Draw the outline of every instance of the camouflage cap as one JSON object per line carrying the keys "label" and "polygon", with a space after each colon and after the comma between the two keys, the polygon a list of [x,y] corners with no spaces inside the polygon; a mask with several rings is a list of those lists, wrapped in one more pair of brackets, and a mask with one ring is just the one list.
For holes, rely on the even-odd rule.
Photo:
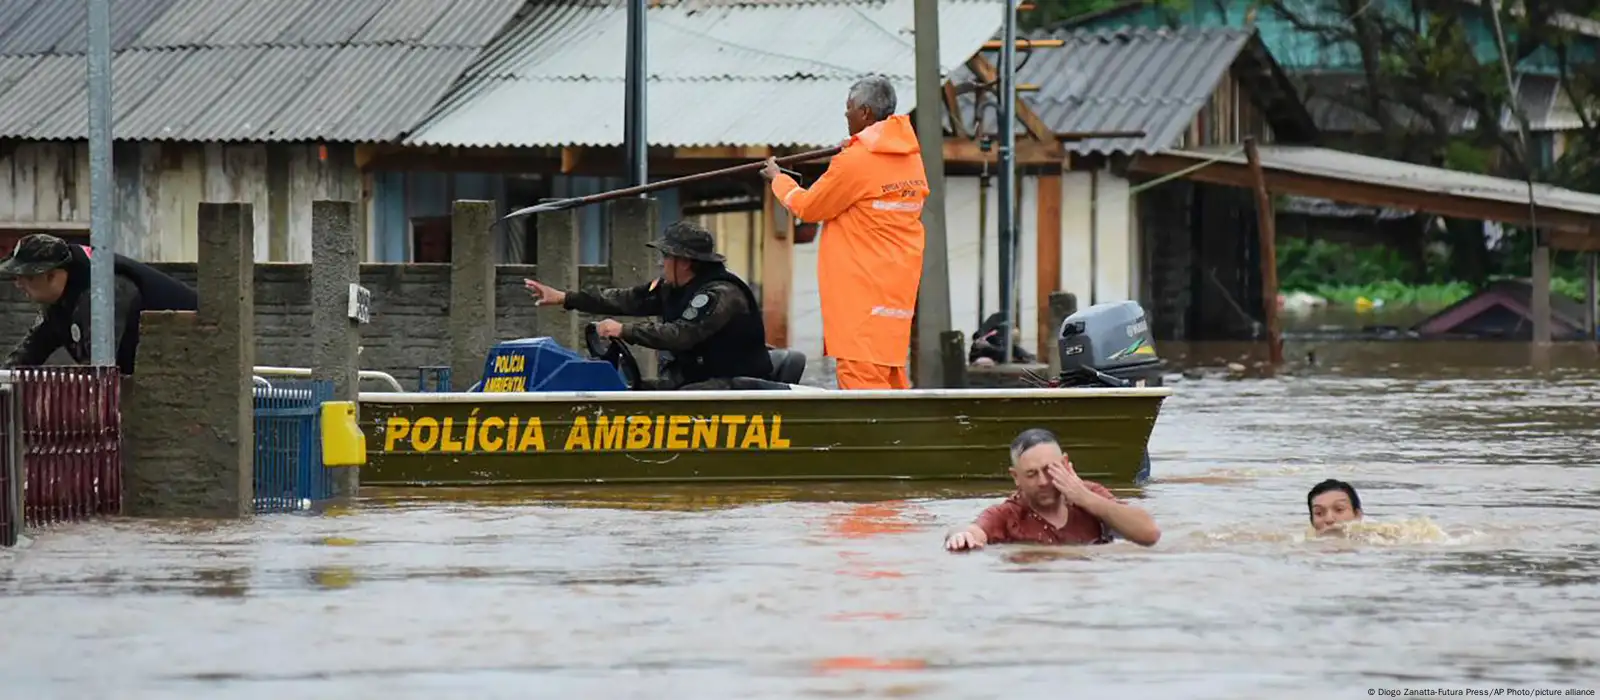
{"label": "camouflage cap", "polygon": [[61,238],[47,234],[32,234],[24,237],[18,241],[11,256],[0,264],[0,275],[13,277],[36,275],[63,267],[71,261],[71,251],[69,245]]}
{"label": "camouflage cap", "polygon": [[647,246],[658,249],[666,256],[709,262],[724,262],[726,257],[715,252],[715,239],[709,231],[698,225],[684,220],[668,225],[661,240],[648,242]]}

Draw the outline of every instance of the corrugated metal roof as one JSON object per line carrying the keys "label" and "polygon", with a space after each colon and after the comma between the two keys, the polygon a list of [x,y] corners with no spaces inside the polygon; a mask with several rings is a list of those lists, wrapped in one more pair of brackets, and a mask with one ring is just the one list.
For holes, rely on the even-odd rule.
{"label": "corrugated metal roof", "polygon": [[[213,30],[205,36],[205,46],[242,46],[293,43],[282,39],[311,6],[326,0],[273,0],[273,2],[248,3],[232,12],[216,16]],[[151,32],[140,38],[149,43],[142,45],[154,47],[171,47]],[[191,0],[175,0],[180,3]]]}
{"label": "corrugated metal roof", "polygon": [[62,2],[58,0],[12,0],[18,4],[31,4],[30,8],[10,24],[0,45],[0,52],[7,54],[44,53],[52,50],[75,32],[83,33],[87,15],[87,2]]}
{"label": "corrugated metal roof", "polygon": [[[1527,184],[1523,181],[1433,167],[1324,148],[1300,146],[1262,145],[1258,150],[1263,168],[1428,193],[1445,194],[1482,200],[1526,205],[1528,200]],[[1539,207],[1600,217],[1600,195],[1534,183],[1534,198]],[[1247,161],[1243,155],[1223,156],[1236,148],[1230,147],[1167,151],[1173,155],[1245,165]]]}
{"label": "corrugated metal roof", "polygon": [[[1375,133],[1381,129],[1364,103],[1366,97],[1364,76],[1343,73],[1297,75],[1307,108],[1323,131],[1351,133]],[[1538,131],[1577,129],[1582,128],[1582,121],[1560,90],[1556,76],[1518,75],[1517,94],[1519,105],[1529,119],[1530,129]],[[1445,98],[1430,96],[1424,99],[1444,116],[1451,133],[1464,133],[1477,128],[1478,111],[1472,108],[1454,103]],[[1400,125],[1407,129],[1427,131],[1433,129],[1428,118],[1405,105],[1385,99],[1383,106]],[[1515,115],[1509,108],[1501,114],[1501,129],[1514,131],[1519,127]]]}
{"label": "corrugated metal roof", "polygon": [[[884,74],[897,84],[899,114],[911,110],[914,97],[913,0],[880,0],[873,2],[701,2],[663,4],[649,10],[650,83],[648,88],[649,140],[654,145],[823,145],[837,143],[843,132],[842,102],[852,81],[870,74]],[[622,143],[625,59],[626,13],[621,3],[555,2],[540,4],[486,51],[446,102],[406,143],[421,145],[498,146],[615,145]],[[947,72],[974,54],[1000,27],[1004,5],[998,0],[946,0],[940,3],[941,61]]]}
{"label": "corrugated metal roof", "polygon": [[512,18],[521,7],[521,3],[508,3],[501,0],[454,0],[450,5],[446,19],[436,23],[423,38],[422,44],[433,46],[486,46]]}
{"label": "corrugated metal roof", "polygon": [[[1145,131],[1144,138],[1091,139],[1064,144],[1073,153],[1152,153],[1174,146],[1253,36],[1253,30],[1187,27],[1175,30],[1146,28],[1036,32],[1028,37],[1064,40],[1063,47],[1036,50],[1025,58],[1019,54],[1017,83],[1039,85],[1038,91],[1023,93],[1025,102],[1054,132]],[[961,96],[962,119],[970,131],[974,123],[972,94]],[[995,111],[985,109],[985,132],[996,133]],[[954,79],[958,81],[974,80],[972,72],[962,69]]]}
{"label": "corrugated metal roof", "polygon": [[[276,140],[393,141],[421,121],[526,0],[337,0],[118,0],[113,6],[114,52],[114,136],[121,140],[272,141]],[[0,35],[0,138],[73,139],[86,136],[86,64],[83,49],[84,3],[59,0],[0,0]]]}

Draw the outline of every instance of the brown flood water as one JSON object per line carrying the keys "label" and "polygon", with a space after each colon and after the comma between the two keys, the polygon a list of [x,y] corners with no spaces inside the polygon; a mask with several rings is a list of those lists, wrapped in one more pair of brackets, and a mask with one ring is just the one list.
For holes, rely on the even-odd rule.
{"label": "brown flood water", "polygon": [[[1093,549],[1000,547],[961,556],[942,552],[941,535],[993,501],[999,491],[765,487],[639,491],[389,492],[329,515],[268,517],[222,525],[124,522],[66,527],[0,558],[0,675],[8,698],[559,698],[1108,697],[1114,688],[1140,698],[1368,697],[1368,688],[1600,688],[1600,494],[1594,466],[1600,439],[1600,362],[1588,348],[1558,347],[1533,370],[1525,347],[1506,344],[1321,344],[1306,366],[1307,345],[1290,345],[1291,368],[1277,378],[1179,380],[1151,444],[1157,482],[1134,494],[1164,528],[1164,540],[1150,551],[1123,543]],[[1306,540],[1305,490],[1329,475],[1356,483],[1374,524],[1350,539]],[[1235,361],[1241,349],[1168,347],[1166,355],[1199,364]]]}

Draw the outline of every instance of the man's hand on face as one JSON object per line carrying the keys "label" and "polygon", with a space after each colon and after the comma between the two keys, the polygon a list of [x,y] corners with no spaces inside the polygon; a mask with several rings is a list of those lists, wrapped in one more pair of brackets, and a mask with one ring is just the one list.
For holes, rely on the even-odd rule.
{"label": "man's hand on face", "polygon": [[596,331],[599,337],[604,338],[619,338],[621,334],[622,324],[616,320],[607,318],[601,321],[596,324]]}
{"label": "man's hand on face", "polygon": [[1069,460],[1046,466],[1046,473],[1050,478],[1052,484],[1068,503],[1082,506],[1095,496],[1077,475]]}
{"label": "man's hand on face", "polygon": [[524,278],[524,285],[534,299],[536,305],[561,305],[565,300],[566,293],[532,279]]}

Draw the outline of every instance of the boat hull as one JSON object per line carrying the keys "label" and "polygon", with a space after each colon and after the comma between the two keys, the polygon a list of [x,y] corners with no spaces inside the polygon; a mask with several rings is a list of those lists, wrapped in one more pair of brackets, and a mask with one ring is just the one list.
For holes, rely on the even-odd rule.
{"label": "boat hull", "polygon": [[1022,430],[1038,426],[1055,431],[1082,477],[1106,483],[1131,483],[1142,468],[1148,440],[1169,388],[1115,389],[939,390],[863,392],[803,391],[536,393],[362,393],[360,415],[369,457],[360,479],[367,485],[468,485],[580,483],[1007,479],[1008,444]]}

